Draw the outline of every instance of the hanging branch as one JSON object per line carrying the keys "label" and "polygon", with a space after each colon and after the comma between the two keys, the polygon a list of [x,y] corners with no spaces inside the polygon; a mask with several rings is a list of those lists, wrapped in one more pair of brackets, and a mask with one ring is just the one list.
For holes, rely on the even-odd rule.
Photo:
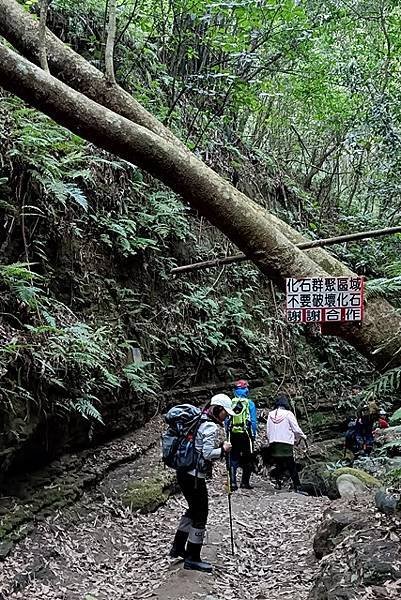
{"label": "hanging branch", "polygon": [[[329,238],[304,242],[296,245],[297,248],[304,250],[360,240],[401,233],[401,226],[398,226],[390,228],[360,232]],[[264,257],[264,252],[258,251],[253,254],[246,255],[242,253],[222,258],[195,263],[174,268],[170,271],[173,274],[196,271],[228,264],[243,262]]]}
{"label": "hanging branch", "polygon": [[40,8],[39,31],[39,63],[42,69],[49,72],[49,69],[47,59],[46,33],[46,25],[49,0],[40,0]]}
{"label": "hanging branch", "polygon": [[116,44],[117,44],[121,41],[132,22],[134,18],[137,14],[137,9],[139,0],[135,0],[135,2],[133,8],[129,17],[123,29],[119,35],[117,39]]}
{"label": "hanging branch", "polygon": [[107,36],[105,52],[105,72],[106,80],[109,85],[115,85],[116,83],[114,68],[114,50],[116,34],[116,0],[109,0],[109,10],[107,30]]}

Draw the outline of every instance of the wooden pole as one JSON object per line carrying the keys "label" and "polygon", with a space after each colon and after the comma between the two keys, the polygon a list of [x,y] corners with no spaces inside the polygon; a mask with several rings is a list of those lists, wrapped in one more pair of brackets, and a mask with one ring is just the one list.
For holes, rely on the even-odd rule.
{"label": "wooden pole", "polygon": [[[318,247],[322,247],[372,238],[401,233],[401,226],[394,227],[377,230],[372,230],[323,239],[305,242],[295,245],[300,249],[305,250]],[[246,255],[242,253],[222,258],[219,258],[181,266],[172,269],[170,273],[175,274],[190,272],[236,263],[254,260],[263,259],[264,251],[258,251],[251,255]]]}

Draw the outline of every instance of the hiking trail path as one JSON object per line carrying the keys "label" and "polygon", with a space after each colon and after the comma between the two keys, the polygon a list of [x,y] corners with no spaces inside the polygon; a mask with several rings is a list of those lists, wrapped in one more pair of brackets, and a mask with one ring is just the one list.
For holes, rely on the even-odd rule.
{"label": "hiking trail path", "polygon": [[183,570],[183,562],[171,561],[168,554],[178,520],[185,508],[185,502],[181,495],[172,496],[167,503],[152,514],[133,513],[122,505],[114,491],[124,481],[149,474],[158,455],[158,449],[154,449],[150,454],[109,474],[100,486],[84,495],[76,504],[38,523],[33,533],[18,545],[0,566],[0,600],[179,600],[307,600],[317,566],[312,547],[313,536],[324,510],[329,504],[328,498],[314,498],[287,492],[275,493],[268,481],[258,477],[253,478],[254,490],[239,490],[232,495],[235,547],[235,556],[231,555],[230,535],[224,466],[220,464],[209,484],[210,506],[207,537],[202,556],[216,566],[212,575]]}

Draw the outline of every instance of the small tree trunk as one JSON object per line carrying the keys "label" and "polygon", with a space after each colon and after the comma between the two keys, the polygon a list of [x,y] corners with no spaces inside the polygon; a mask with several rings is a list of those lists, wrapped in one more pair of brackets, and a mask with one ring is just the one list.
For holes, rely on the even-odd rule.
{"label": "small tree trunk", "polygon": [[108,5],[108,19],[107,36],[105,52],[105,70],[106,80],[109,85],[115,85],[116,83],[114,68],[114,50],[116,34],[116,0],[109,0]]}
{"label": "small tree trunk", "polygon": [[46,34],[47,29],[46,26],[48,8],[49,0],[40,0],[40,8],[39,31],[39,62],[42,69],[49,72],[47,57]]}

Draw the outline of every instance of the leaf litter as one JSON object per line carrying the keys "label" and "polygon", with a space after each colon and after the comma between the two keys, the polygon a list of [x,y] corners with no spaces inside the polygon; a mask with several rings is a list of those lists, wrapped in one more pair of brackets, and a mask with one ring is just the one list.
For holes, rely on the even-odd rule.
{"label": "leaf litter", "polygon": [[227,499],[224,489],[224,472],[221,467],[209,483],[210,505],[207,542],[203,554],[215,564],[214,575],[184,571],[182,563],[168,559],[168,553],[179,517],[186,508],[181,496],[173,497],[154,514],[131,513],[118,499],[94,492],[86,494],[75,506],[40,522],[31,536],[21,542],[0,567],[0,600],[139,600],[149,598],[156,600],[266,600],[307,600],[318,566],[312,551],[312,541],[316,528],[329,501],[325,498],[312,498],[291,493],[275,493],[265,480],[255,478],[256,487],[253,491],[241,490],[232,495],[235,547],[235,556],[231,554]]}

